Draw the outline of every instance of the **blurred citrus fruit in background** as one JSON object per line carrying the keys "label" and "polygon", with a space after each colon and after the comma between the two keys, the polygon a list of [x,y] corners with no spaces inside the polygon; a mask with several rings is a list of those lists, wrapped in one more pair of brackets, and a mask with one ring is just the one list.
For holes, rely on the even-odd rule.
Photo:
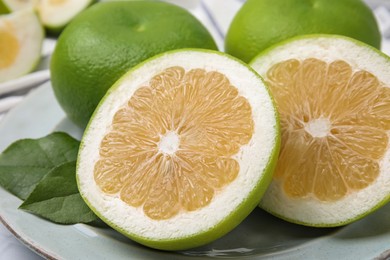
{"label": "blurred citrus fruit in background", "polygon": [[61,32],[69,22],[73,19],[81,12],[87,8],[96,1],[92,0],[55,0],[57,1],[49,0],[40,0],[37,6],[37,11],[42,23],[49,32],[57,34]]}
{"label": "blurred citrus fruit in background", "polygon": [[70,119],[81,127],[85,127],[94,109],[109,87],[127,70],[142,61],[156,54],[169,50],[188,47],[213,49],[217,48],[212,37],[202,24],[187,11],[177,6],[162,2],[152,1],[118,1],[95,4],[77,17],[63,32],[60,37],[52,57],[51,68],[52,85],[56,96],[60,104]]}
{"label": "blurred citrus fruit in background", "polygon": [[70,21],[78,14],[84,10],[93,3],[97,1],[93,0],[26,0],[0,0],[0,14],[5,14],[28,8],[36,9],[41,22],[47,31],[52,34],[59,34]]}
{"label": "blurred citrus fruit in background", "polygon": [[319,33],[345,35],[359,40],[378,48],[380,47],[381,37],[376,20],[370,8],[362,0],[248,0],[238,12],[231,23],[225,41],[225,51],[230,54],[248,62],[261,51],[270,46],[280,41],[297,35]]}
{"label": "blurred citrus fruit in background", "polygon": [[275,107],[269,93],[260,77],[247,65],[225,54],[213,51],[184,49],[171,51],[152,58],[130,70],[107,92],[94,113],[82,139],[77,165],[77,175],[80,193],[95,213],[114,228],[138,242],[158,249],[177,250],[203,245],[225,234],[241,222],[258,204],[272,177],[280,145],[279,124]]}
{"label": "blurred citrus fruit in background", "polygon": [[28,8],[9,14],[0,16],[0,82],[2,82],[19,77],[32,71],[37,65],[41,57],[41,50],[44,37],[44,31],[38,17],[32,9]]}
{"label": "blurred citrus fruit in background", "polygon": [[390,201],[390,143],[389,139],[390,121],[390,59],[386,55],[367,45],[347,37],[324,35],[313,35],[289,39],[266,50],[254,59],[251,64],[267,82],[276,101],[281,120],[282,138],[282,147],[273,180],[260,205],[269,212],[293,222],[314,226],[337,226],[347,224],[364,216]]}
{"label": "blurred citrus fruit in background", "polygon": [[28,8],[34,8],[37,4],[39,0],[0,0],[0,14],[5,14],[16,11]]}

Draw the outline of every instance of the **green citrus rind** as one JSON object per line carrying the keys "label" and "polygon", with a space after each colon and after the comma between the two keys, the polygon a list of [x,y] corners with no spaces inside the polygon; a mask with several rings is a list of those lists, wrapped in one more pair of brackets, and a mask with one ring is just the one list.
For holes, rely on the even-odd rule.
{"label": "green citrus rind", "polygon": [[290,0],[248,0],[237,13],[230,24],[225,41],[225,48],[226,52],[241,59],[247,63],[256,55],[263,50],[281,41],[298,35],[319,33],[324,34],[335,34],[344,35],[367,43],[379,49],[381,45],[381,34],[375,17],[371,9],[362,0],[316,0],[312,1]]}
{"label": "green citrus rind", "polygon": [[11,11],[7,5],[1,0],[0,1],[0,14],[7,14],[11,12]]}

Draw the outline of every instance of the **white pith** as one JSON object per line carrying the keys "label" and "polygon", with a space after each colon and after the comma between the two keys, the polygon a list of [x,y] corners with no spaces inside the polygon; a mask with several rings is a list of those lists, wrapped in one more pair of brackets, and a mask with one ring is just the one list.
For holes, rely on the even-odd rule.
{"label": "white pith", "polygon": [[58,4],[54,4],[52,0],[40,0],[37,8],[41,19],[43,24],[47,26],[54,27],[60,27],[66,24],[80,12],[90,5],[92,0],[64,0]]}
{"label": "white pith", "polygon": [[[376,207],[386,199],[390,197],[390,145],[387,151],[380,163],[380,175],[370,186],[357,192],[352,193],[338,201],[334,202],[321,202],[315,199],[311,198],[294,199],[286,196],[281,187],[280,183],[274,180],[263,197],[260,206],[284,218],[297,222],[315,225],[336,225],[339,223],[346,223],[351,220],[355,219]],[[293,41],[277,47],[262,55],[257,57],[252,61],[251,65],[261,76],[265,77],[267,70],[273,66],[273,65],[288,59],[295,59],[302,60],[308,58],[315,58],[320,59],[329,63],[336,60],[344,60],[355,70],[366,70],[373,74],[388,87],[390,87],[390,63],[388,59],[371,49],[340,37],[317,37],[312,38],[308,37]],[[323,123],[320,130],[317,133],[321,135],[326,127]],[[390,132],[388,134],[390,138]]]}
{"label": "white pith", "polygon": [[[109,93],[95,112],[94,117],[87,129],[81,144],[77,171],[79,187],[81,194],[102,216],[127,233],[154,240],[165,240],[182,238],[207,231],[222,221],[241,204],[263,176],[262,174],[268,163],[275,144],[275,139],[277,124],[275,117],[275,111],[270,97],[261,80],[249,69],[236,61],[219,54],[197,51],[186,50],[165,54],[147,62],[121,79]],[[99,157],[99,145],[110,126],[113,115],[133,94],[138,87],[143,86],[155,75],[167,68],[173,66],[182,66],[186,71],[196,68],[202,68],[208,71],[218,71],[227,76],[232,85],[236,87],[241,95],[247,98],[252,107],[253,119],[255,123],[254,134],[249,144],[243,147],[234,157],[240,164],[240,172],[234,181],[214,197],[209,205],[199,210],[178,215],[168,220],[152,220],[146,216],[141,208],[132,208],[118,198],[107,195],[101,192],[95,183],[93,175],[93,167]]]}
{"label": "white pith", "polygon": [[330,120],[326,118],[316,118],[318,119],[314,119],[306,123],[304,128],[306,132],[307,132],[313,136],[314,137],[323,137],[327,136],[330,132],[331,124]]}
{"label": "white pith", "polygon": [[12,33],[19,43],[20,49],[12,65],[5,68],[0,68],[0,82],[10,80],[27,73],[31,71],[40,58],[43,39],[44,37],[44,33],[38,17],[32,9],[25,9],[0,17],[0,32],[6,28],[12,27]]}
{"label": "white pith", "polygon": [[33,8],[35,7],[39,0],[3,0],[3,2],[11,11],[15,11],[28,8]]}
{"label": "white pith", "polygon": [[180,144],[180,140],[178,134],[172,131],[171,131],[160,137],[160,141],[158,145],[159,149],[159,150],[161,153],[165,153],[171,155],[175,153],[178,149]]}

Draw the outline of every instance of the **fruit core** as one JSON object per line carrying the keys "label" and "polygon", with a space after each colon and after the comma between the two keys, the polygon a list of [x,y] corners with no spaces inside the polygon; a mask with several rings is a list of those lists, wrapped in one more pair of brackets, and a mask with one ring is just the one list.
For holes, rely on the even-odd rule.
{"label": "fruit core", "polygon": [[314,119],[307,123],[306,123],[304,127],[305,131],[309,133],[313,137],[324,137],[328,135],[330,131],[331,125],[330,121],[326,118],[317,118],[319,119]]}
{"label": "fruit core", "polygon": [[321,201],[335,201],[357,191],[365,188],[374,182],[379,174],[381,161],[389,145],[390,115],[390,88],[379,81],[374,74],[364,70],[353,69],[351,65],[341,59],[328,63],[315,58],[309,58],[304,60],[291,59],[283,61],[273,65],[266,74],[266,80],[276,101],[281,120],[282,136],[282,146],[274,179],[282,185],[287,196],[301,198],[315,198]]}
{"label": "fruit core", "polygon": [[100,158],[95,165],[94,178],[103,193],[118,197],[128,205],[139,208],[150,218],[156,220],[169,219],[181,213],[198,210],[210,204],[214,197],[228,185],[236,179],[240,170],[239,162],[233,158],[244,144],[248,144],[252,137],[254,126],[251,107],[247,99],[240,95],[236,87],[232,86],[227,77],[216,71],[207,71],[203,69],[192,69],[187,71],[180,66],[168,68],[151,78],[147,84],[138,88],[126,104],[117,111],[113,119],[111,127],[102,140],[100,147]]}
{"label": "fruit core", "polygon": [[180,141],[179,137],[175,132],[171,131],[162,136],[161,136],[159,144],[159,151],[162,153],[169,154],[167,155],[172,155],[178,150]]}
{"label": "fruit core", "polygon": [[18,39],[17,38],[13,33],[15,30],[12,24],[5,24],[5,25],[2,29],[0,26],[0,58],[1,56],[0,63],[0,69],[3,69],[11,66],[15,61],[19,53],[20,48]]}

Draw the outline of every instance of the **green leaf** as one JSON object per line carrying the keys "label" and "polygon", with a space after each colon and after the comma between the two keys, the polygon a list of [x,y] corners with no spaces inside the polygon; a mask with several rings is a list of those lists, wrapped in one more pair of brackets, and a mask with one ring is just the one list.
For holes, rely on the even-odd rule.
{"label": "green leaf", "polygon": [[0,185],[13,194],[24,200],[31,192],[42,178],[55,167],[66,162],[74,161],[77,157],[79,142],[67,134],[57,132],[42,138],[36,139],[25,139],[17,141],[10,145],[0,156]]}
{"label": "green leaf", "polygon": [[20,207],[22,209],[57,223],[64,224],[88,223],[100,220],[89,208],[83,200],[78,190],[76,179],[76,162],[67,162],[55,168],[51,171],[42,179],[29,196]]}

